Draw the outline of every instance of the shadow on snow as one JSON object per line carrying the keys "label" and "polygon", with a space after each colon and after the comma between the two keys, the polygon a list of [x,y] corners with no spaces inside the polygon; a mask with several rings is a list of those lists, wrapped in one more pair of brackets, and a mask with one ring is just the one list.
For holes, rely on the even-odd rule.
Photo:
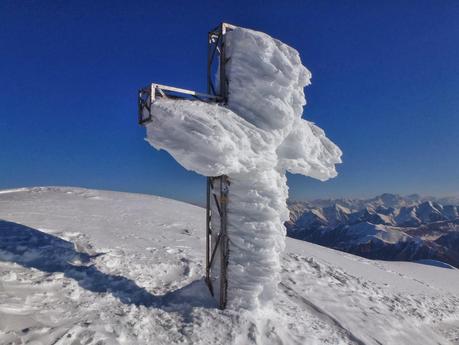
{"label": "shadow on snow", "polygon": [[[73,243],[24,225],[0,219],[0,261],[14,262],[24,267],[33,268],[49,273],[55,273],[62,272],[67,278],[74,279],[83,288],[96,293],[109,293],[119,299],[122,303],[140,306],[160,308],[167,311],[185,312],[184,317],[189,318],[192,307],[214,308],[216,306],[209,294],[203,279],[197,280],[184,287],[160,296],[152,294],[144,288],[137,285],[134,281],[119,275],[110,275],[99,270],[94,266],[90,265],[91,259],[98,255],[92,256],[77,251]],[[71,264],[77,260],[82,265]]]}

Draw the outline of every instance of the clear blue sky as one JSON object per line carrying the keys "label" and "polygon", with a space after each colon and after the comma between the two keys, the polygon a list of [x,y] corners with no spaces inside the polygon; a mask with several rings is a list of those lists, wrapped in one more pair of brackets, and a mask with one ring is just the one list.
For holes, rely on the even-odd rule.
{"label": "clear blue sky", "polygon": [[298,49],[304,63],[313,73],[312,85],[306,89],[308,103],[303,116],[321,126],[344,151],[344,164],[339,167],[340,177],[323,184],[306,177],[288,176],[292,198],[297,199],[336,196],[368,196],[383,192],[413,193],[440,195],[459,194],[459,1],[453,1],[239,1],[156,1],[5,1],[0,3],[0,189],[36,185],[68,185],[158,194],[199,203],[204,197],[204,178],[186,171],[164,152],[157,152],[143,141],[144,130],[137,125],[136,93],[138,88],[152,81],[196,89],[205,90],[206,36],[209,29],[224,21],[266,32]]}

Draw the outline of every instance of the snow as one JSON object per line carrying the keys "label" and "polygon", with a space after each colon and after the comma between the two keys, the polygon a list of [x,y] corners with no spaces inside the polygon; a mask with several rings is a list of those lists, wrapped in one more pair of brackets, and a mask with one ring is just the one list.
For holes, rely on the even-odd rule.
{"label": "snow", "polygon": [[14,193],[18,192],[25,191],[28,189],[26,188],[18,188],[14,189],[10,189],[0,190],[0,194],[5,194]]}
{"label": "snow", "polygon": [[421,264],[430,265],[438,267],[446,268],[451,269],[455,269],[455,267],[449,264],[438,260],[428,259],[423,259],[421,260],[417,260],[416,262]]}
{"label": "snow", "polygon": [[227,230],[229,241],[228,286],[228,306],[235,309],[243,308],[252,309],[267,305],[274,297],[279,279],[280,257],[285,245],[285,228],[283,224],[290,217],[287,205],[288,189],[285,175],[286,171],[325,180],[336,176],[335,164],[341,163],[341,150],[326,137],[324,131],[312,123],[301,119],[303,107],[306,103],[303,88],[310,84],[311,73],[303,66],[296,50],[264,33],[241,28],[236,28],[227,34],[225,43],[228,60],[226,71],[229,82],[228,106],[186,100],[158,99],[151,107],[152,122],[147,125],[147,140],[154,148],[166,150],[185,168],[206,176],[227,175],[231,184],[228,195],[228,222]]}
{"label": "snow", "polygon": [[356,238],[354,244],[362,243],[360,244],[371,242],[377,240],[384,242],[393,244],[402,242],[407,241],[407,239],[411,237],[394,227],[389,227],[384,225],[378,224],[372,224],[368,222],[361,223],[350,225],[346,227],[346,234],[352,237],[353,235]]}
{"label": "snow", "polygon": [[414,263],[373,261],[305,242],[287,238],[285,251],[282,256],[279,292],[273,299],[272,307],[250,312],[217,309],[203,281],[205,210],[193,205],[154,196],[62,187],[41,187],[0,194],[0,344],[194,344],[433,344],[459,344],[459,270]]}

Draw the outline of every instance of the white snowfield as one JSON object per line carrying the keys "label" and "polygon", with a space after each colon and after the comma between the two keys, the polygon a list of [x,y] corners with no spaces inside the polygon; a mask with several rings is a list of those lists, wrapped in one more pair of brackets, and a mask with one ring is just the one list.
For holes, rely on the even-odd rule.
{"label": "white snowfield", "polygon": [[372,261],[308,243],[287,238],[285,251],[282,257],[279,291],[271,306],[251,312],[217,309],[203,282],[205,209],[188,204],[154,196],[73,188],[42,187],[0,191],[0,344],[153,344],[157,345],[184,344],[406,344],[459,344],[459,270],[442,268],[413,263]]}
{"label": "white snowfield", "polygon": [[276,292],[280,269],[280,257],[285,245],[285,231],[284,222],[290,218],[286,202],[288,197],[286,171],[325,180],[336,176],[335,164],[340,163],[341,150],[328,139],[320,128],[301,118],[305,104],[304,87],[310,84],[311,73],[302,65],[298,52],[294,49],[264,33],[242,28],[236,28],[226,34],[226,55],[229,59],[225,71],[229,81],[228,106],[185,100],[159,99],[151,107],[152,122],[147,125],[147,140],[154,148],[167,150],[183,167],[205,176],[227,175],[230,180],[227,228],[230,254],[228,264],[228,307],[252,309],[265,305],[271,301]]}

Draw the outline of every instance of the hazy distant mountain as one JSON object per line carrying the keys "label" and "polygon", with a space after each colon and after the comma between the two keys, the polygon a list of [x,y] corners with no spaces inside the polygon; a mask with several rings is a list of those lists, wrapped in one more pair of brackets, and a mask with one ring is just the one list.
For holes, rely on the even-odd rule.
{"label": "hazy distant mountain", "polygon": [[377,259],[414,261],[426,259],[441,260],[459,268],[459,198],[447,198],[437,199],[430,197],[426,198],[416,194],[406,196],[386,193],[369,199],[336,199],[316,200],[308,202],[290,202],[291,220],[286,224],[289,236],[360,255],[365,257]]}

